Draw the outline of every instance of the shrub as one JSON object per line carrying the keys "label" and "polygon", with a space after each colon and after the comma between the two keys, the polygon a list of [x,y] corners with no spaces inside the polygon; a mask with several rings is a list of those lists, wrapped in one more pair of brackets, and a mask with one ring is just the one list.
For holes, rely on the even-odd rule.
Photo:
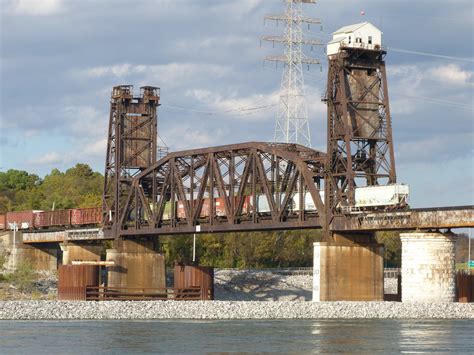
{"label": "shrub", "polygon": [[8,276],[8,280],[16,285],[18,289],[22,292],[32,292],[34,285],[33,283],[35,279],[35,270],[30,262],[26,261],[19,264],[16,270]]}

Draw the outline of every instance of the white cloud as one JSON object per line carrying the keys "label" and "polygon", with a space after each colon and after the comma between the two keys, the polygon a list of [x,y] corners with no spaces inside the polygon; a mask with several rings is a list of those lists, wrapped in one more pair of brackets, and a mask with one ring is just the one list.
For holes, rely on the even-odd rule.
{"label": "white cloud", "polygon": [[92,106],[85,106],[68,106],[63,109],[62,112],[63,117],[67,120],[66,126],[68,127],[68,131],[75,137],[98,137],[96,136],[104,137],[106,133],[108,121],[108,114],[99,110]]}
{"label": "white cloud", "polygon": [[243,16],[248,14],[252,11],[256,9],[257,6],[264,2],[262,0],[238,0],[240,1],[235,1],[219,2],[218,4],[211,7],[211,11],[213,11],[216,13],[227,14],[231,14],[234,16]]}
{"label": "white cloud", "polygon": [[57,14],[63,9],[63,4],[62,0],[9,0],[11,1],[6,1],[4,9],[5,12],[13,14],[24,15],[41,16]]}
{"label": "white cloud", "polygon": [[457,65],[453,64],[446,65],[440,66],[427,70],[427,74],[432,76],[434,78],[448,83],[455,84],[464,84],[469,83],[473,76],[473,72],[471,71],[464,70]]}
{"label": "white cloud", "polygon": [[103,139],[100,139],[94,142],[95,141],[89,142],[85,142],[82,149],[80,156],[82,156],[87,160],[91,158],[92,157],[96,157],[100,158],[101,157],[105,159],[106,152],[107,146],[107,138],[104,137]]}
{"label": "white cloud", "polygon": [[75,73],[78,78],[84,76],[94,78],[110,77],[123,78],[139,74],[146,75],[148,82],[152,76],[158,78],[162,81],[167,81],[172,82],[176,80],[182,81],[184,79],[188,80],[192,77],[201,76],[212,76],[216,78],[222,77],[231,72],[231,67],[213,64],[189,63],[180,63],[176,62],[162,65],[142,65],[144,64],[134,65],[125,63],[107,66],[99,66],[77,71]]}
{"label": "white cloud", "polygon": [[37,158],[29,160],[27,164],[36,165],[43,165],[50,166],[62,163],[64,160],[62,156],[58,153],[56,152],[49,152]]}
{"label": "white cloud", "polygon": [[116,65],[106,66],[101,66],[89,68],[82,73],[89,77],[98,78],[108,76],[119,77],[123,77],[127,75],[131,72],[131,64],[120,64]]}
{"label": "white cloud", "polygon": [[[221,48],[226,47],[243,45],[248,46],[255,46],[256,40],[254,37],[248,37],[233,35],[229,35],[225,36],[217,36],[207,37],[203,39],[198,41],[198,48],[203,49]],[[182,48],[190,47],[190,41],[186,40],[181,40],[177,45]]]}
{"label": "white cloud", "polygon": [[163,136],[172,138],[167,140],[167,142],[171,151],[177,151],[191,149],[202,148],[222,144],[224,139],[229,134],[228,130],[219,128],[208,130],[195,127],[185,126],[175,126],[167,131],[163,131]]}
{"label": "white cloud", "polygon": [[275,116],[268,112],[276,112],[279,99],[278,92],[274,92],[269,94],[257,94],[244,97],[239,96],[234,92],[225,96],[217,92],[210,91],[205,89],[191,89],[186,91],[185,96],[195,99],[205,106],[208,111],[204,111],[201,113],[210,115],[215,114],[219,117],[226,116],[233,119],[237,119],[245,121],[263,121]]}
{"label": "white cloud", "polygon": [[[455,158],[472,156],[472,143],[474,140],[474,134],[471,132],[466,132],[464,133],[453,134],[449,135],[435,134],[423,139],[418,138],[414,140],[395,142],[396,146],[397,160],[400,164],[404,164],[414,162],[428,162],[432,163],[437,162],[448,161]],[[458,152],[460,147],[464,152]]]}

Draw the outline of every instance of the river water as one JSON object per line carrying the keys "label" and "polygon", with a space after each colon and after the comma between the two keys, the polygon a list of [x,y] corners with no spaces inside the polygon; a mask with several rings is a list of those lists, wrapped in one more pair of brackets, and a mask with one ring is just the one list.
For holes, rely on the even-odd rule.
{"label": "river water", "polygon": [[259,320],[229,320],[227,321],[0,321],[0,353],[5,354],[93,354],[166,353],[213,353],[228,352],[333,353],[337,352],[388,353],[413,352],[469,353],[474,352],[474,321],[470,320]]}

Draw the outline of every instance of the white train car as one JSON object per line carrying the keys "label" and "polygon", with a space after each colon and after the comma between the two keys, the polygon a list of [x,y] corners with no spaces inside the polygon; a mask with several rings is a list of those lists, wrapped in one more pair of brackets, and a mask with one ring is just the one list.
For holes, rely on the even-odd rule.
{"label": "white train car", "polygon": [[[317,209],[310,192],[306,192],[304,195],[304,210],[307,211],[316,211]],[[293,211],[295,212],[299,212],[299,206],[300,193],[296,193],[293,197]],[[324,190],[319,190],[319,193],[321,198],[324,204]]]}
{"label": "white train car", "polygon": [[402,184],[389,184],[391,185],[377,186],[357,187],[355,190],[355,208],[366,208],[386,206],[404,206],[408,204],[409,190],[408,185]]}
{"label": "white train car", "polygon": [[[266,196],[267,195],[262,194],[261,195],[257,195],[257,207],[258,213],[270,213],[270,207],[269,202]],[[281,192],[280,197],[280,204],[283,203],[286,194]],[[277,194],[273,194],[274,201],[278,200],[277,199]],[[253,203],[253,199],[251,198],[250,198],[250,204],[252,207]],[[289,207],[292,208],[292,206]]]}

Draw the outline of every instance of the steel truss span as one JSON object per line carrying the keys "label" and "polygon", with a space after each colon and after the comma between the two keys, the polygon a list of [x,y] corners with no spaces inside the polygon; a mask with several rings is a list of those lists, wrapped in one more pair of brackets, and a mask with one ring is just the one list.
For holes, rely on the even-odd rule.
{"label": "steel truss span", "polygon": [[252,142],[239,144],[171,153],[146,169],[134,178],[127,195],[123,196],[119,215],[114,224],[104,226],[104,233],[119,236],[173,234],[199,232],[211,232],[271,230],[299,228],[322,228],[325,215],[325,210],[321,196],[324,189],[324,166],[326,154],[297,144],[283,144]]}

